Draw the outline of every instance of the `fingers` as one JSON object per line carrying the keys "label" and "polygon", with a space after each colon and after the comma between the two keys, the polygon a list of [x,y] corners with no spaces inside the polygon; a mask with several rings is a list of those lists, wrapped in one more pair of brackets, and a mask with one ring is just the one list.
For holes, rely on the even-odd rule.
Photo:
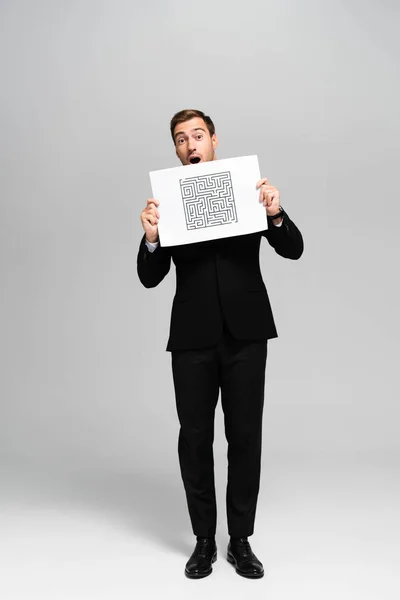
{"label": "fingers", "polygon": [[260,192],[260,195],[259,202],[264,204],[264,206],[271,206],[274,202],[276,199],[279,205],[280,195],[279,191],[275,187],[271,186],[266,186],[266,188],[262,188],[263,191]]}
{"label": "fingers", "polygon": [[158,223],[158,218],[152,214],[148,214],[146,217],[146,219],[149,223],[153,225],[157,225]]}
{"label": "fingers", "polygon": [[147,201],[147,205],[148,207],[153,204],[153,205],[158,206],[160,205],[160,202],[156,199],[152,198],[149,198]]}
{"label": "fingers", "polygon": [[263,200],[271,198],[272,199],[275,197],[278,191],[274,186],[268,186],[261,187],[259,197],[259,202],[262,202]]}
{"label": "fingers", "polygon": [[146,210],[150,209],[151,210],[159,217],[159,211],[155,207],[160,205],[160,203],[157,199],[151,198],[150,197],[147,201],[147,208]]}
{"label": "fingers", "polygon": [[269,185],[268,183],[268,179],[267,178],[263,178],[258,181],[256,185],[256,189],[258,189],[261,185],[265,184],[265,183]]}
{"label": "fingers", "polygon": [[146,208],[142,211],[141,216],[141,220],[142,222],[146,221],[151,224],[154,225],[158,224],[159,220],[159,214],[154,207],[149,207],[151,208]]}
{"label": "fingers", "polygon": [[155,199],[151,198],[147,200],[147,206],[143,211],[144,215],[153,214],[159,218],[160,214],[156,207],[160,205],[160,202]]}
{"label": "fingers", "polygon": [[142,211],[140,217],[141,222],[145,232],[152,236],[158,233],[159,212],[157,208],[160,204],[160,202],[152,197],[147,200],[146,207]]}
{"label": "fingers", "polygon": [[272,203],[274,197],[277,190],[275,187],[270,185],[267,178],[263,178],[258,181],[256,185],[256,189],[260,188],[259,200],[260,204],[262,201],[265,206],[270,206]]}

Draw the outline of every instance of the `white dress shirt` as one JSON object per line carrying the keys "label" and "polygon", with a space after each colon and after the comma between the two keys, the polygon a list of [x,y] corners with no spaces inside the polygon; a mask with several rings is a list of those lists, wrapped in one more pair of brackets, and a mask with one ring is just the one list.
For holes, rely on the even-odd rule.
{"label": "white dress shirt", "polygon": [[[159,241],[152,243],[146,240],[145,238],[145,243],[150,252],[154,252],[154,251],[157,247],[159,245]],[[278,224],[273,223],[274,226],[279,227],[282,225],[283,221],[283,220]]]}

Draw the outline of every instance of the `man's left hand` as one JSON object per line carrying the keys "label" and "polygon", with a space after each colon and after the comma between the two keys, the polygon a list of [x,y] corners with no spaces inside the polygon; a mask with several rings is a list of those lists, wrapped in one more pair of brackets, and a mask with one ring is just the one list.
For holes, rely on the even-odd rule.
{"label": "man's left hand", "polygon": [[260,188],[259,202],[263,202],[268,216],[273,216],[279,212],[280,204],[280,194],[279,190],[275,187],[270,185],[267,178],[263,178],[258,181],[256,187],[257,189]]}

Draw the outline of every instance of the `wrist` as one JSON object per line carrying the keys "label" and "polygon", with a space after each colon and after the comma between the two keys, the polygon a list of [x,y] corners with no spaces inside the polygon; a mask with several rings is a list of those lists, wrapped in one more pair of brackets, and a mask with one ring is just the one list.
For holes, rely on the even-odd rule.
{"label": "wrist", "polygon": [[157,236],[154,238],[150,238],[150,239],[146,236],[145,235],[145,240],[150,243],[154,243],[159,242],[159,236]]}
{"label": "wrist", "polygon": [[267,218],[269,223],[278,224],[283,220],[284,212],[284,208],[283,210],[282,206],[279,206],[279,212],[274,215],[268,215],[267,213]]}

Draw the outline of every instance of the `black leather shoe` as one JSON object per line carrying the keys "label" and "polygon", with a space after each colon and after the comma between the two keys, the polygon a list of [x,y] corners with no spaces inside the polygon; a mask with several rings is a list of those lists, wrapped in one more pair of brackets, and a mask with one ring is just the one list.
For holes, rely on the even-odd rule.
{"label": "black leather shoe", "polygon": [[189,578],[193,578],[195,579],[204,577],[210,575],[212,571],[212,563],[217,560],[217,549],[215,540],[209,538],[197,537],[197,542],[194,550],[185,567],[185,575]]}
{"label": "black leather shoe", "polygon": [[246,536],[238,539],[230,539],[227,551],[227,560],[234,565],[237,573],[245,577],[252,578],[259,578],[264,576],[264,569],[262,564],[253,552]]}

